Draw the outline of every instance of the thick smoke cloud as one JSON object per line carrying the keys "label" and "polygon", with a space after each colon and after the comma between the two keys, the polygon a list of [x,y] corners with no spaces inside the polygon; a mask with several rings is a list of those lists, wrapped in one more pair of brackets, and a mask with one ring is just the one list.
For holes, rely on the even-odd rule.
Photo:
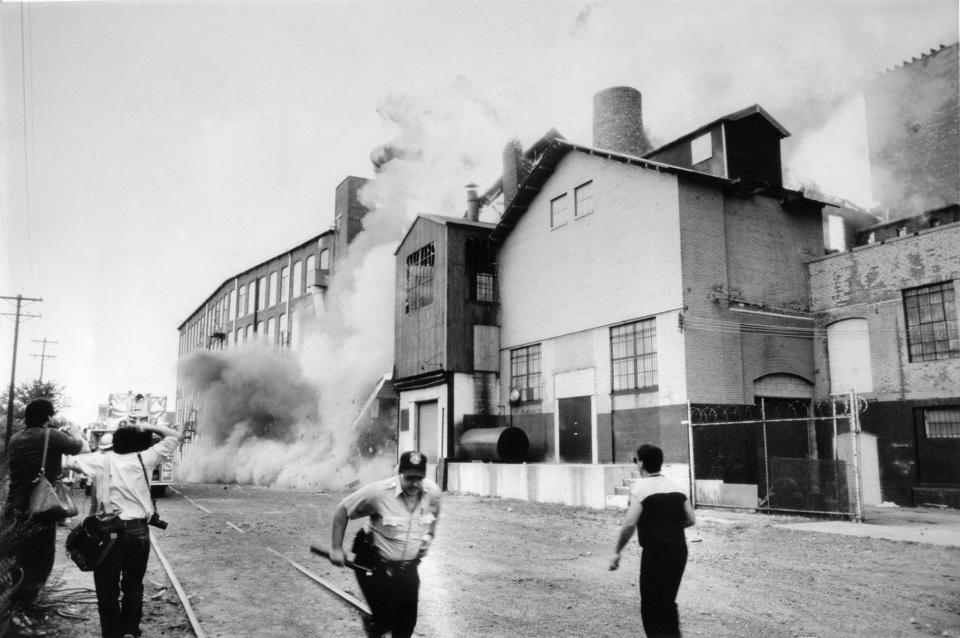
{"label": "thick smoke cloud", "polygon": [[178,473],[186,480],[248,483],[305,489],[339,489],[357,479],[368,480],[390,472],[392,458],[361,459],[354,451],[355,432],[351,422],[322,418],[318,410],[320,389],[315,382],[307,378],[298,360],[291,352],[257,344],[246,344],[238,348],[222,351],[201,351],[188,356],[180,366],[185,385],[202,397],[197,441],[187,448]]}
{"label": "thick smoke cloud", "polygon": [[198,442],[186,452],[180,472],[186,480],[239,482],[307,489],[340,489],[353,481],[381,477],[391,472],[395,448],[373,460],[361,459],[356,448],[358,432],[354,421],[376,383],[392,370],[395,266],[394,251],[413,219],[420,213],[460,216],[466,205],[464,185],[476,179],[477,167],[487,160],[470,149],[490,150],[486,144],[478,145],[477,140],[507,140],[498,112],[461,77],[451,86],[426,95],[392,94],[384,98],[377,111],[396,131],[375,178],[361,190],[360,199],[369,210],[359,233],[344,255],[339,255],[326,294],[312,296],[312,313],[304,319],[299,347],[293,352],[250,344],[231,350],[199,353],[184,360],[181,377],[201,395],[203,408],[198,425]]}

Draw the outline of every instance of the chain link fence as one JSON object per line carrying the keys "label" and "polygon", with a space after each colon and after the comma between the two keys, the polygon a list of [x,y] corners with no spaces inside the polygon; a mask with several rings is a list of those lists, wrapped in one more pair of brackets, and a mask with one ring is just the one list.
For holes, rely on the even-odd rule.
{"label": "chain link fence", "polygon": [[761,511],[837,515],[862,518],[860,463],[859,413],[866,409],[866,403],[852,395],[826,400],[760,398],[756,405],[691,404],[689,408],[690,452],[695,504],[703,506],[756,509]]}

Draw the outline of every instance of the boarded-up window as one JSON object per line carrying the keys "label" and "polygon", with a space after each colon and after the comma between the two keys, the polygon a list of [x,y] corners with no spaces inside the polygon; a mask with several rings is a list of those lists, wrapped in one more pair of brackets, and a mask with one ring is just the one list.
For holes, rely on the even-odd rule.
{"label": "boarded-up window", "polygon": [[498,354],[499,356],[499,328],[496,326],[482,325],[473,325],[474,366],[474,370],[479,371],[497,371],[499,367]]}
{"label": "boarded-up window", "polygon": [[856,318],[836,322],[827,327],[829,367],[831,394],[846,394],[852,391],[861,392],[872,392],[872,373],[869,338],[869,327],[866,319]]}
{"label": "boarded-up window", "polygon": [[691,163],[695,165],[712,157],[712,135],[708,132],[692,140],[691,145]]}

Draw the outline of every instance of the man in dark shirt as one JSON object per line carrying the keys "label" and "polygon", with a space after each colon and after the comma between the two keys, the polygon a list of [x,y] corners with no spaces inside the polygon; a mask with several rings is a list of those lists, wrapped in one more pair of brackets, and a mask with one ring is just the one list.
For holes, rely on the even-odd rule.
{"label": "man in dark shirt", "polygon": [[29,519],[27,510],[34,481],[41,469],[45,436],[49,432],[44,473],[51,484],[57,480],[61,471],[62,455],[73,455],[90,449],[81,438],[77,427],[72,425],[69,433],[64,433],[50,427],[55,411],[53,404],[47,399],[35,399],[28,404],[25,411],[25,428],[10,439],[8,450],[10,475],[9,494],[4,510],[4,519],[15,521],[16,529],[11,557],[23,571],[23,577],[10,599],[14,606],[24,609],[31,605],[45,584],[54,564],[56,536],[56,523],[40,523]]}
{"label": "man in dark shirt", "polygon": [[681,637],[676,599],[687,559],[687,550],[684,529],[696,523],[693,508],[680,488],[660,473],[663,460],[662,449],[645,443],[637,449],[637,461],[641,478],[631,491],[631,501],[609,565],[609,570],[617,570],[621,552],[636,530],[641,548],[641,558],[639,584],[641,599],[641,619],[647,638]]}

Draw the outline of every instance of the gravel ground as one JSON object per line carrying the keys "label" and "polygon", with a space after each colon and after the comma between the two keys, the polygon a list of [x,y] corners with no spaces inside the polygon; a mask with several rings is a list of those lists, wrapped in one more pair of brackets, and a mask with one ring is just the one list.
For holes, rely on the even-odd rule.
{"label": "gravel ground", "polygon": [[[685,636],[828,637],[960,636],[960,548],[786,529],[776,525],[805,519],[698,509],[698,525],[687,532],[691,555],[678,600]],[[636,580],[640,553],[634,541],[626,551],[619,571],[609,572],[606,567],[622,513],[447,493],[434,549],[421,566],[422,586],[418,636],[443,637],[641,636]],[[187,593],[206,635],[212,638],[363,636],[358,613],[273,552],[297,562],[322,579],[360,598],[353,576],[308,553],[311,542],[329,543],[330,514],[341,494],[298,492],[245,486],[184,485],[158,503],[170,528],[153,534]],[[49,618],[48,635],[59,638],[99,637],[91,575],[78,573],[62,554],[62,527],[57,570],[61,577],[50,598],[62,600],[61,609],[86,619]],[[152,554],[147,574],[144,637],[192,635],[189,622],[156,556]],[[957,524],[960,513],[904,509],[888,514],[900,524]],[[358,524],[350,523],[348,539]]]}

